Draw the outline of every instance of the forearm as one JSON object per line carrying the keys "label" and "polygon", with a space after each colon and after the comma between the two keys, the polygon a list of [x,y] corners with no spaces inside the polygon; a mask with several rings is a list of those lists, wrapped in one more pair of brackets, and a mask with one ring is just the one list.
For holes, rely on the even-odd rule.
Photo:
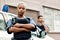
{"label": "forearm", "polygon": [[14,27],[21,28],[25,28],[30,30],[36,27],[32,24],[23,24],[15,23],[17,24],[13,25]]}
{"label": "forearm", "polygon": [[30,30],[36,27],[32,24],[23,24],[20,26],[27,29],[31,29]]}
{"label": "forearm", "polygon": [[14,33],[17,32],[26,31],[30,31],[30,30],[23,28],[11,27],[9,30],[9,31]]}
{"label": "forearm", "polygon": [[44,24],[45,31],[48,32],[48,27],[45,25]]}

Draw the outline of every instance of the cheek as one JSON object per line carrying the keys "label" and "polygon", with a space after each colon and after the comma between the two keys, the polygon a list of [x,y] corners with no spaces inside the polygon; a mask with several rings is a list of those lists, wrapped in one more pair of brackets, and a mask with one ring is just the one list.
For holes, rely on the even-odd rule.
{"label": "cheek", "polygon": [[41,20],[40,18],[39,20]]}
{"label": "cheek", "polygon": [[25,12],[25,10],[21,11],[24,12]]}
{"label": "cheek", "polygon": [[19,12],[21,10],[18,9],[17,11]]}
{"label": "cheek", "polygon": [[42,19],[39,20],[42,21]]}
{"label": "cheek", "polygon": [[22,10],[25,12],[27,10]]}
{"label": "cheek", "polygon": [[37,21],[42,21],[40,19]]}

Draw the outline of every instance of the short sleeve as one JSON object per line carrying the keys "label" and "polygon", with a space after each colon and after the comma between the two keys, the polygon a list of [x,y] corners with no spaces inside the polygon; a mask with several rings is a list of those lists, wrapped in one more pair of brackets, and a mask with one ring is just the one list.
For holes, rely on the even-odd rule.
{"label": "short sleeve", "polygon": [[7,21],[7,33],[10,34],[13,32],[9,32],[9,28],[12,26],[12,19],[11,19]]}
{"label": "short sleeve", "polygon": [[31,24],[35,24],[34,20],[32,19],[34,18],[30,18],[30,22]]}
{"label": "short sleeve", "polygon": [[36,24],[35,23],[33,19],[34,18],[30,18],[30,24],[33,24],[35,26],[34,30],[33,28],[32,31],[36,31]]}

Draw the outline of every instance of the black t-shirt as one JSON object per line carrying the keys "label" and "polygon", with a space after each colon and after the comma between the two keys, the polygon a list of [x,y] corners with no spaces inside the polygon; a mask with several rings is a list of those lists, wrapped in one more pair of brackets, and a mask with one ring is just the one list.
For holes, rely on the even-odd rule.
{"label": "black t-shirt", "polygon": [[44,25],[41,25],[37,23],[36,26],[40,28],[42,30],[40,31],[45,31]]}
{"label": "black t-shirt", "polygon": [[[16,24],[15,23],[28,24],[29,23],[34,24],[34,22],[32,18],[27,18],[27,22],[26,19],[26,18],[19,19],[18,17],[14,18],[13,19],[8,21],[7,24],[7,30],[8,34],[11,34],[11,32],[9,32],[9,28],[13,26],[12,25]],[[14,38],[17,39],[27,39],[31,37],[31,32],[21,31],[23,32],[14,33]],[[33,28],[32,31],[34,31]],[[15,19],[16,21],[13,20]]]}
{"label": "black t-shirt", "polygon": [[[31,37],[31,32],[21,31],[23,32],[20,32],[14,33],[14,38],[17,39],[27,39]],[[15,23],[12,24],[18,23],[25,24],[29,24],[30,22],[29,23],[30,20],[26,18],[22,19],[19,19],[15,18]]]}

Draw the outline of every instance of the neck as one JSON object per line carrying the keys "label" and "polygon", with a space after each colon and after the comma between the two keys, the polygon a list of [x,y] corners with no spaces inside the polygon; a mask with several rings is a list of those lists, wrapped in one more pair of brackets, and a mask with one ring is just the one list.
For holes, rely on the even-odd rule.
{"label": "neck", "polygon": [[23,15],[18,15],[19,18],[23,18]]}

